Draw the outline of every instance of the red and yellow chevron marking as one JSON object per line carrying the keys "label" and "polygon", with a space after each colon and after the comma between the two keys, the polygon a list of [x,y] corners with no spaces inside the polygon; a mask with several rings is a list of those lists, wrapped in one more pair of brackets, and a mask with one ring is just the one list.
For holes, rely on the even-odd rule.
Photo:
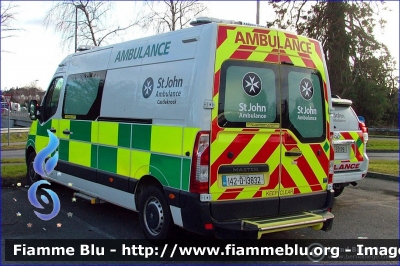
{"label": "red and yellow chevron marking", "polygon": [[326,78],[324,68],[322,53],[320,44],[316,41],[303,36],[282,32],[278,32],[279,39],[280,55],[280,62],[287,62],[292,63],[297,66],[317,69],[320,71],[323,81],[326,82]]}
{"label": "red and yellow chevron marking", "polygon": [[[325,190],[326,184],[323,183],[323,178],[328,176],[329,162],[329,150],[325,152],[322,144],[318,143],[310,144],[303,144],[296,140],[297,144],[283,144],[282,159],[281,188],[282,189],[294,188],[294,194],[301,193],[306,193]],[[284,152],[293,150],[301,150],[302,156],[298,157],[294,160],[284,156]],[[288,130],[283,130],[286,134],[290,134]],[[291,138],[296,138],[293,134]],[[318,164],[312,163],[318,161]]]}
{"label": "red and yellow chevron marking", "polygon": [[[323,182],[321,177],[328,177],[329,153],[324,150],[321,144],[302,144],[297,141],[298,145],[282,145],[281,129],[244,129],[222,128],[218,127],[218,108],[213,108],[212,115],[210,162],[211,166],[210,173],[210,190],[213,200],[235,200],[265,197],[276,197],[283,191],[285,195],[290,195],[325,190],[327,186]],[[223,62],[229,59],[271,63],[278,64],[282,62],[292,63],[296,66],[316,69],[321,73],[325,95],[326,114],[328,111],[328,92],[322,48],[319,42],[305,37],[269,29],[262,29],[242,26],[220,25],[218,31],[213,94],[214,107],[218,105],[221,69]],[[254,186],[223,188],[217,171],[221,165],[260,164],[268,164],[269,172],[264,174],[266,183],[262,186]],[[302,156],[296,159],[283,157],[284,151],[299,147],[302,151]],[[320,159],[321,165],[316,166],[309,163]],[[329,133],[329,115],[326,122],[327,134]]]}
{"label": "red and yellow chevron marking", "polygon": [[[213,193],[213,198],[220,200],[253,198],[259,188],[258,186],[250,186],[242,188],[232,188],[226,189],[222,187],[221,178],[218,179],[218,168],[222,165],[234,165],[262,163],[268,163],[269,169],[269,173],[264,173],[265,183],[264,187],[275,185],[270,189],[277,189],[279,175],[269,175],[277,168],[279,168],[280,156],[280,138],[279,131],[263,129],[263,130],[252,131],[242,130],[238,131],[233,129],[226,129],[218,133],[217,140],[213,144],[211,151],[211,168],[210,193]],[[259,149],[254,149],[254,147],[262,147]]]}
{"label": "red and yellow chevron marking", "polygon": [[[364,158],[363,155],[364,147],[364,143],[363,136],[362,132],[350,131],[352,132],[340,132],[340,136],[339,140],[353,140],[354,142],[351,146],[350,154],[349,158],[350,159],[345,162],[352,162],[350,163],[359,162],[363,162]],[[341,162],[340,160],[335,160],[335,164],[337,164]]]}

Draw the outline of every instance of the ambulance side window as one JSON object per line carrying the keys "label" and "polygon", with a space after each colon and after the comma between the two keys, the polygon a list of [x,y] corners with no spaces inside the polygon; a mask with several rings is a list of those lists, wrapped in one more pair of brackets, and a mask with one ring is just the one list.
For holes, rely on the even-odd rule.
{"label": "ambulance side window", "polygon": [[61,89],[63,85],[63,79],[62,77],[58,77],[53,80],[51,84],[43,101],[43,110],[42,108],[43,114],[43,122],[45,122],[48,120],[56,113],[58,106],[60,94]]}
{"label": "ambulance side window", "polygon": [[65,90],[62,117],[69,119],[90,120],[94,120],[100,115],[101,100],[106,73],[106,71],[101,71],[97,72],[92,72],[70,75],[67,79],[66,89]]}

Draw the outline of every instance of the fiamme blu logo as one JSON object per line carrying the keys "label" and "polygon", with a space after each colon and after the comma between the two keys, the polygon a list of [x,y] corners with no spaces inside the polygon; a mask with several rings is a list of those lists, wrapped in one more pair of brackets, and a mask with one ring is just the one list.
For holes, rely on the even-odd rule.
{"label": "fiamme blu logo", "polygon": [[[35,172],[41,176],[47,177],[54,169],[57,164],[58,160],[58,151],[55,151],[59,145],[59,141],[57,137],[49,130],[47,130],[49,137],[49,141],[48,145],[39,152],[35,158],[33,165]],[[46,221],[52,219],[59,213],[60,209],[60,201],[56,193],[50,189],[42,188],[50,196],[53,203],[53,208],[52,212],[48,214],[44,214],[34,211],[38,218]],[[44,208],[37,198],[37,191],[39,186],[43,184],[51,185],[48,181],[44,180],[40,180],[32,184],[28,191],[28,198],[31,204],[35,207],[40,209],[44,209]],[[49,199],[45,195],[41,195],[41,199],[45,204],[49,204]],[[51,157],[47,160],[45,159],[49,156]],[[55,152],[53,156],[50,155]]]}

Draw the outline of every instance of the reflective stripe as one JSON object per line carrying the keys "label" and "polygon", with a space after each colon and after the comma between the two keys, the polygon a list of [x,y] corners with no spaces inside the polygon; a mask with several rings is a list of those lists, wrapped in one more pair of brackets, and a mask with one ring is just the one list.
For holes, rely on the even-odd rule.
{"label": "reflective stripe", "polygon": [[[182,155],[187,156],[187,158],[190,158],[193,154],[193,149],[195,144],[194,142],[198,132],[200,131],[200,128],[189,128],[185,127],[184,129],[183,127],[183,148]],[[186,155],[189,154],[189,155],[190,156]]]}
{"label": "reflective stripe", "polygon": [[118,134],[117,138],[118,142],[117,146],[129,148],[131,147],[131,124],[121,124],[121,122],[118,126]]}
{"label": "reflective stripe", "polygon": [[256,147],[262,147],[262,144],[265,143],[266,139],[268,139],[269,135],[265,135],[260,132],[255,134],[247,145],[242,151],[236,158],[233,162],[233,164],[236,164],[249,163],[249,158],[254,158],[258,152],[258,149],[253,148]]}
{"label": "reflective stripe", "polygon": [[153,125],[151,129],[151,143],[150,148],[152,152],[171,154],[178,155],[182,155],[182,149],[183,131],[181,127],[165,126]]}
{"label": "reflective stripe", "polygon": [[[353,140],[354,144],[351,145],[350,154],[348,162],[352,162],[352,163],[356,162],[360,162],[364,161],[363,153],[364,149],[364,145],[362,132],[350,131],[352,132],[340,132],[340,136],[339,140]],[[341,162],[341,160],[335,160],[336,164]]]}
{"label": "reflective stripe", "polygon": [[120,175],[126,176],[130,176],[131,158],[131,151],[128,149],[122,148],[118,148],[117,151],[117,166],[116,173]]}
{"label": "reflective stripe", "polygon": [[70,140],[69,143],[69,162],[88,167],[91,167],[91,160],[92,154],[91,149],[92,145],[90,143],[86,143],[78,141],[74,141]]}
{"label": "reflective stripe", "polygon": [[[29,137],[37,152],[44,148],[48,143],[47,129],[53,127],[57,130],[56,135],[60,138],[59,153],[59,159],[71,163],[137,179],[149,174],[155,177],[164,185],[179,189],[188,190],[189,186],[191,161],[195,139],[199,128],[194,128],[175,126],[147,125],[100,121],[88,121],[59,119],[54,119],[41,126],[37,121],[33,121]],[[71,134],[63,134],[63,130],[70,130]]]}
{"label": "reflective stripe", "polygon": [[117,149],[116,147],[112,147],[99,145],[98,150],[98,169],[105,171],[111,172],[112,173],[116,173],[117,171]]}
{"label": "reflective stripe", "polygon": [[63,134],[63,131],[66,130],[70,130],[71,126],[70,125],[71,120],[61,119],[59,121],[59,127],[57,131],[57,136],[62,139],[69,139],[70,137],[71,136],[67,134]]}
{"label": "reflective stripe", "polygon": [[133,149],[137,149],[141,150],[150,151],[151,135],[152,130],[150,125],[143,125],[133,124],[132,127],[132,135],[131,139],[132,143],[131,144]]}
{"label": "reflective stripe", "polygon": [[36,135],[47,137],[48,137],[48,133],[47,130],[51,128],[53,125],[53,128],[57,128],[57,121],[53,120],[55,121],[48,121],[42,125],[38,125]]}
{"label": "reflective stripe", "polygon": [[139,179],[144,176],[150,174],[150,155],[152,155],[148,152],[138,151],[132,150],[131,153],[131,162],[132,160],[130,176],[136,179]]}
{"label": "reflective stripe", "polygon": [[99,144],[103,144],[111,146],[117,146],[118,144],[118,132],[119,124],[115,122],[99,122],[99,127],[98,125],[99,130],[98,137]]}
{"label": "reflective stripe", "polygon": [[36,135],[35,144],[36,153],[37,153],[41,150],[48,145],[49,138],[47,137]]}
{"label": "reflective stripe", "polygon": [[91,122],[91,142],[94,143],[98,143],[99,127],[99,122]]}
{"label": "reflective stripe", "polygon": [[76,121],[72,120],[74,121],[70,121],[70,127],[69,129],[71,133],[69,137],[72,140],[78,140],[87,142],[91,142],[91,130],[92,126],[90,121]]}
{"label": "reflective stripe", "polygon": [[34,120],[36,121],[33,121],[30,128],[29,135],[36,135],[38,123],[38,120]]}

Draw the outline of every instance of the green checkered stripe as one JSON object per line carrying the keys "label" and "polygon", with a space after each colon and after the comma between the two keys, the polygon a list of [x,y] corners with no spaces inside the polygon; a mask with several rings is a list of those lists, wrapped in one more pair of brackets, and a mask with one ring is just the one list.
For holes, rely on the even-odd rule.
{"label": "green checkered stripe", "polygon": [[[105,171],[111,173],[138,179],[146,175],[151,175],[158,179],[162,185],[184,190],[188,190],[190,177],[191,159],[187,154],[192,155],[194,143],[198,128],[186,128],[174,126],[165,126],[96,121],[53,120],[42,126],[38,124],[32,127],[37,127],[35,134],[30,134],[28,138],[35,142],[40,138],[48,139],[47,129],[57,128],[56,134],[60,140],[59,149],[59,159],[68,162]],[[67,129],[73,133],[69,135],[62,133]],[[42,140],[43,144],[47,142]]]}

